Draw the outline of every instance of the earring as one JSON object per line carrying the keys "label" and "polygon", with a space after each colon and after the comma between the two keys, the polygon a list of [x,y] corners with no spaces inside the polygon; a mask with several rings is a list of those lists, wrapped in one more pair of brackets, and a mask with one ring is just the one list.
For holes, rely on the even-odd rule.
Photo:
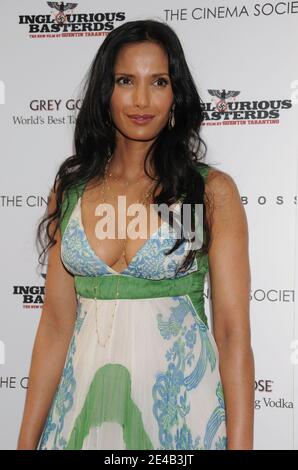
{"label": "earring", "polygon": [[171,130],[175,125],[175,119],[174,112],[175,104],[174,104],[170,112],[168,123],[168,129]]}

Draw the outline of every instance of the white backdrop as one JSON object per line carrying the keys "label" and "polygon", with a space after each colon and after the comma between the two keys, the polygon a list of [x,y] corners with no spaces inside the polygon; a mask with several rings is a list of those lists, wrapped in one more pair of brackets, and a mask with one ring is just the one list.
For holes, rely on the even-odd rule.
{"label": "white backdrop", "polygon": [[[298,228],[297,205],[298,171],[297,105],[298,99],[298,1],[230,1],[198,0],[158,2],[90,0],[78,3],[70,14],[100,14],[86,18],[93,33],[83,33],[84,21],[66,26],[64,35],[53,31],[53,14],[59,13],[43,1],[5,1],[1,1],[0,33],[1,54],[0,59],[1,178],[0,195],[1,239],[0,392],[0,449],[15,449],[22,415],[33,343],[42,307],[44,279],[37,269],[37,254],[34,244],[37,222],[45,210],[49,191],[60,163],[73,152],[74,104],[80,93],[82,80],[98,48],[109,31],[127,21],[149,18],[166,21],[178,34],[205,106],[205,118],[202,134],[208,145],[207,161],[230,174],[238,186],[249,222],[251,272],[252,276],[251,305],[252,340],[255,358],[256,376],[255,449],[298,449],[298,417],[297,410],[298,326],[295,320],[298,262],[297,240]],[[207,310],[209,314],[210,287],[207,277],[205,288]]]}

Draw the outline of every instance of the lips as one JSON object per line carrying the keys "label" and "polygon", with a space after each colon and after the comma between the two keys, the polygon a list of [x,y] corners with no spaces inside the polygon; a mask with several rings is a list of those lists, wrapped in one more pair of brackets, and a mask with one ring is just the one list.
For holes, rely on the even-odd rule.
{"label": "lips", "polygon": [[128,115],[130,118],[135,119],[150,119],[154,117],[154,115],[147,114],[139,115],[135,114],[137,115]]}
{"label": "lips", "polygon": [[154,117],[154,115],[146,114],[140,115],[134,114],[136,115],[128,115],[128,116],[134,124],[140,125],[149,123]]}

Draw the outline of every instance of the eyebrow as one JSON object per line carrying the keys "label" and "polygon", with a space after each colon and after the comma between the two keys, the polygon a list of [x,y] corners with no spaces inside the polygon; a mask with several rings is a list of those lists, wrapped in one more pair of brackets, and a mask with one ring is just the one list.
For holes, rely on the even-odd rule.
{"label": "eyebrow", "polygon": [[[115,75],[125,75],[129,77],[133,77],[134,79],[135,75],[131,74],[125,73],[116,72]],[[163,73],[155,73],[150,76],[154,77],[164,75],[170,76],[169,75],[168,73],[161,72]]]}

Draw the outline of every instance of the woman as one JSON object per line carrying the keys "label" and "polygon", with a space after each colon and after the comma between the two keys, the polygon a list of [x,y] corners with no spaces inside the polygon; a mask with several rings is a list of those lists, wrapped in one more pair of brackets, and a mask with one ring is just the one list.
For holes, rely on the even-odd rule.
{"label": "woman", "polygon": [[[50,197],[47,215],[39,225],[38,236],[41,241],[41,225],[46,224],[48,240],[48,263],[43,310],[34,345],[24,414],[17,449],[252,449],[253,433],[254,373],[253,355],[250,343],[249,307],[250,276],[247,221],[236,185],[229,175],[201,162],[203,140],[198,136],[203,118],[201,102],[177,36],[166,23],[150,20],[128,22],[112,31],[101,45],[90,69],[83,103],[76,122],[75,137],[76,154],[65,161],[58,171]],[[99,209],[104,202],[114,209],[116,226],[120,219],[119,196],[125,197],[127,207],[138,201],[145,206],[164,203],[183,215],[182,201],[186,204],[204,204],[203,245],[195,250],[190,237],[176,238],[172,220],[163,222],[159,216],[157,230],[147,230],[145,239],[129,237],[129,216],[118,232],[105,238],[98,235],[105,219]],[[204,309],[204,277],[210,271],[214,337],[210,331]],[[147,212],[142,222],[149,221]]]}

